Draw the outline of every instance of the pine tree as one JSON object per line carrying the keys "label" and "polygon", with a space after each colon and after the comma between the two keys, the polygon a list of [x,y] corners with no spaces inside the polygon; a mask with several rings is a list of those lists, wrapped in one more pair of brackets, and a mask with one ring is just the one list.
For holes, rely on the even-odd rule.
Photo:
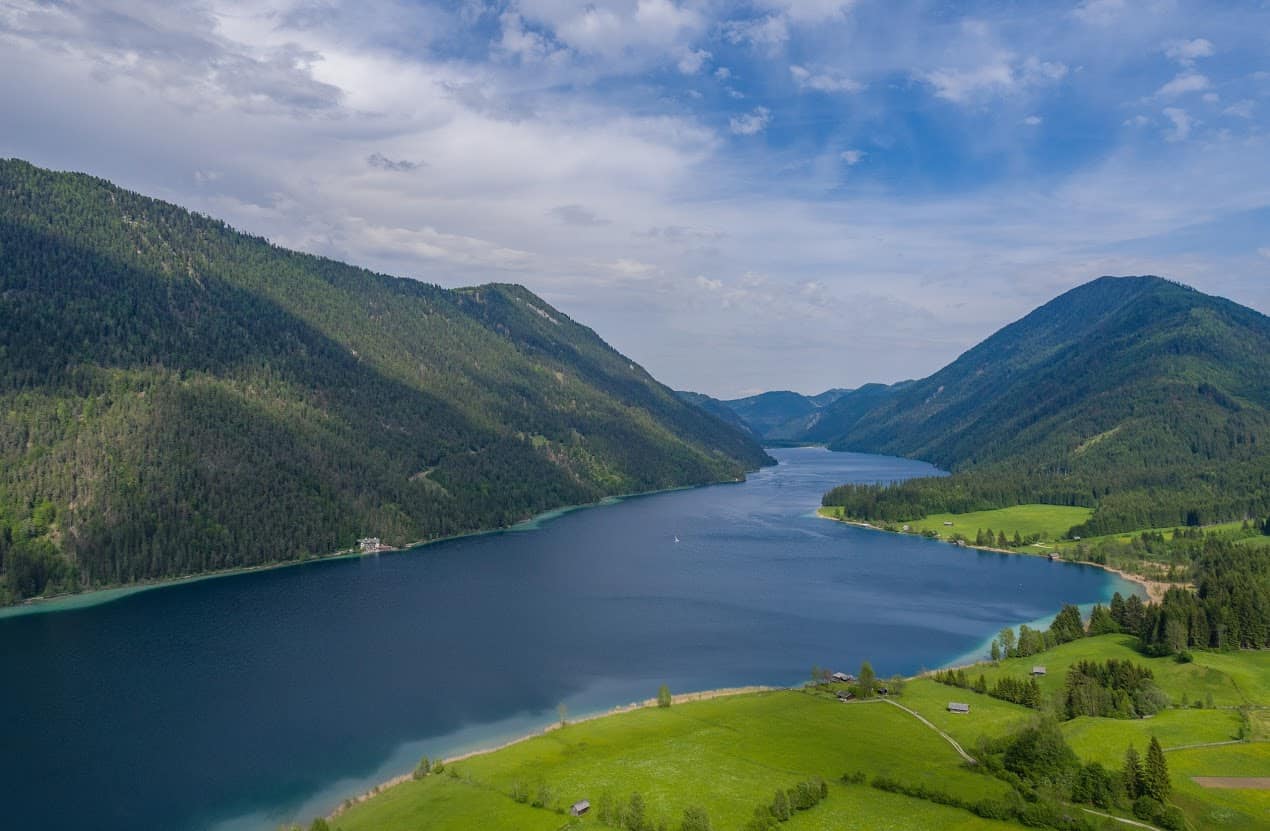
{"label": "pine tree", "polygon": [[1001,659],[1001,648],[998,639],[993,639],[991,646],[991,658],[993,662],[999,662]]}
{"label": "pine tree", "polygon": [[1139,754],[1131,744],[1126,752],[1122,774],[1122,778],[1126,794],[1129,800],[1135,800],[1143,794],[1143,779],[1144,775]]}
{"label": "pine tree", "polygon": [[1004,531],[999,531],[997,538],[997,547],[1004,548],[1008,546],[1008,541],[1006,535]]}
{"label": "pine tree", "polygon": [[1167,762],[1162,748],[1157,739],[1153,736],[1149,745],[1143,776],[1143,792],[1162,803],[1166,801],[1171,791]]}

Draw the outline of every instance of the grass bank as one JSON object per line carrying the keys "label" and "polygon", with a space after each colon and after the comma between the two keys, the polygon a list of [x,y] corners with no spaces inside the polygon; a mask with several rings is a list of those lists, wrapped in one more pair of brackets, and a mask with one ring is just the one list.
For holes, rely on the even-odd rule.
{"label": "grass bank", "polygon": [[[1012,735],[1036,718],[1038,711],[921,677],[907,681],[898,700],[936,729],[898,708],[864,702],[842,704],[831,693],[793,690],[753,692],[691,702],[680,699],[669,709],[646,705],[539,734],[495,751],[448,762],[443,773],[401,783],[347,809],[332,824],[344,831],[489,828],[558,829],[571,825],[602,827],[594,814],[576,821],[563,812],[577,799],[624,801],[639,792],[654,823],[664,821],[674,829],[687,806],[704,807],[716,829],[741,828],[757,805],[769,802],[774,791],[816,776],[829,782],[829,798],[781,826],[791,829],[1014,829],[1013,823],[981,819],[968,811],[837,781],[844,772],[856,771],[952,793],[968,801],[1001,795],[1005,784],[966,765],[936,730],[945,732],[973,754],[980,739]],[[1166,747],[1176,799],[1194,828],[1266,829],[1267,791],[1202,788],[1192,776],[1270,777],[1270,720],[1257,717],[1270,711],[1270,652],[1195,653],[1193,663],[1140,656],[1126,634],[1079,639],[1028,658],[976,665],[967,671],[993,681],[1004,676],[1026,677],[1035,664],[1047,667],[1040,682],[1048,707],[1062,690],[1067,668],[1079,660],[1128,659],[1148,667],[1173,703],[1211,700],[1212,707],[1170,707],[1147,719],[1080,718],[1062,723],[1063,734],[1082,759],[1117,768],[1130,742],[1142,753],[1153,735]],[[1195,747],[1233,741],[1242,724],[1239,708],[1250,708],[1256,728],[1252,742]],[[970,703],[969,714],[948,713],[950,700]]]}

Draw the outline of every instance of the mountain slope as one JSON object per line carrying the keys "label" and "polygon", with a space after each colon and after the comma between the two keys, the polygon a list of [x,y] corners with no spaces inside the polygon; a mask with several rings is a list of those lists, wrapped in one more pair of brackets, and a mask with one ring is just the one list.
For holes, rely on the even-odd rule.
{"label": "mountain slope", "polygon": [[720,419],[756,439],[762,437],[747,423],[725,402],[704,394],[690,391],[676,391],[677,395],[683,400],[699,408],[703,409]]}
{"label": "mountain slope", "polygon": [[277,248],[216,221],[82,175],[52,173],[18,161],[0,161],[0,399],[0,566],[9,597],[299,558],[346,547],[365,534],[396,544],[511,523],[541,510],[622,493],[734,479],[770,460],[749,436],[684,402],[585,328],[519,286],[494,285],[451,291]]}
{"label": "mountain slope", "polygon": [[803,437],[818,421],[823,410],[842,398],[850,395],[853,391],[845,389],[831,389],[814,396],[807,396],[790,391],[773,391],[738,399],[721,400],[693,392],[678,393],[686,400],[729,421],[725,413],[730,413],[757,436],[769,441],[805,441]]}
{"label": "mountain slope", "polygon": [[833,498],[859,512],[873,510],[902,520],[923,509],[961,510],[1033,501],[1096,506],[1096,513],[1085,533],[1256,516],[1270,510],[1270,319],[1253,310],[1156,277],[1104,277],[1068,292],[987,339],[935,374],[904,387],[855,417],[830,444],[835,449],[901,454],[925,459],[966,475],[882,491],[843,491]]}

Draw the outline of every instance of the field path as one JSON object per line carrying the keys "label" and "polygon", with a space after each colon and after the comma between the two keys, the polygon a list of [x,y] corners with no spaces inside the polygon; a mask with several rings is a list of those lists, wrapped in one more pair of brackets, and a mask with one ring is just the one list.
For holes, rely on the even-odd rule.
{"label": "field path", "polygon": [[1106,813],[1092,809],[1082,807],[1081,810],[1087,813],[1098,816],[1111,819],[1118,822],[1146,829],[1150,829],[1150,831],[1160,831],[1157,827],[1135,820],[1119,817]]}
{"label": "field path", "polygon": [[897,707],[913,716],[937,733],[949,743],[964,760],[973,765],[978,763],[976,759],[969,755],[957,741],[951,736],[939,728],[925,717],[913,710],[889,698],[882,698],[883,701]]}
{"label": "field path", "polygon": [[1249,740],[1239,739],[1229,740],[1216,742],[1198,743],[1162,748],[1166,752],[1192,749],[1199,748],[1214,747],[1238,744],[1245,744],[1250,743]]}

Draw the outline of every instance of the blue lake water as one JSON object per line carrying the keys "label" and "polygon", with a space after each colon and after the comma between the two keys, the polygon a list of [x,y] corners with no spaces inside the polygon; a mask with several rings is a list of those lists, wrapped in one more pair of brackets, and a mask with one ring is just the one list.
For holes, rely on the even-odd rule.
{"label": "blue lake water", "polygon": [[267,829],[327,812],[343,798],[412,767],[418,757],[480,747],[552,722],[561,702],[576,716],[652,696],[663,681],[676,692],[727,686],[799,683],[813,664],[853,671],[867,658],[883,676],[938,666],[976,652],[1002,627],[1045,618],[1065,602],[1088,604],[1137,587],[1099,569],[971,550],[829,522],[813,515],[823,492],[839,483],[901,479],[936,472],[923,462],[807,448],[774,451],[782,464],[755,473],[744,483],[651,495],[564,514],[521,530],[464,538],[405,552],[225,577],[132,594],[103,605],[0,619],[0,786],[8,825],[26,829]]}

